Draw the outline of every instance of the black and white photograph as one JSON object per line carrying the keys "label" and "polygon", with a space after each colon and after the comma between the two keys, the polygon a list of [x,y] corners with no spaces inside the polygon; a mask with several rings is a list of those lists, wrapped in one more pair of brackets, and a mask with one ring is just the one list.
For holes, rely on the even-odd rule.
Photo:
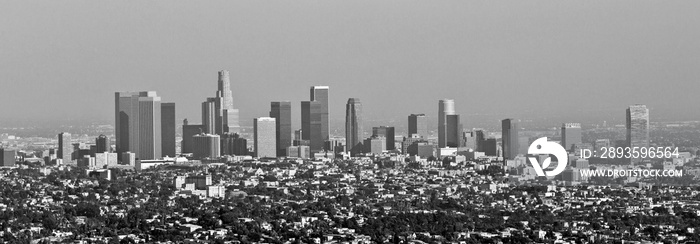
{"label": "black and white photograph", "polygon": [[45,244],[207,243],[212,244],[378,243],[407,244],[441,243],[652,244],[700,243],[700,1],[604,0],[581,1],[563,0],[478,1],[474,0],[214,0],[210,1],[0,0],[0,243]]}

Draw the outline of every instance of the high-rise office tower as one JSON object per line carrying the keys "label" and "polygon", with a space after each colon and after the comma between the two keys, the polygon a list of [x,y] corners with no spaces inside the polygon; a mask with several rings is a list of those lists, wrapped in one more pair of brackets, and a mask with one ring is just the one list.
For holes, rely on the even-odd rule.
{"label": "high-rise office tower", "polygon": [[232,90],[231,90],[229,73],[227,70],[223,70],[218,73],[219,76],[218,83],[217,97],[221,97],[221,103],[218,107],[220,115],[221,133],[229,132],[230,133],[240,133],[239,116],[239,110],[234,108]]}
{"label": "high-rise office tower", "polygon": [[161,98],[156,96],[154,91],[153,96],[139,97],[139,118],[138,125],[139,129],[138,140],[138,150],[135,152],[138,159],[156,159],[162,157],[162,139],[161,104]]}
{"label": "high-rise office tower", "polygon": [[199,134],[194,136],[193,137],[193,157],[198,159],[209,158],[216,158],[220,157],[220,136],[211,134]]}
{"label": "high-rise office tower", "polygon": [[439,148],[443,148],[447,146],[447,115],[455,115],[454,100],[448,99],[444,99],[439,101],[438,118],[438,144]]}
{"label": "high-rise office tower", "polygon": [[477,135],[476,131],[468,131],[462,133],[462,141],[461,143],[463,147],[470,149],[476,150],[477,146]]}
{"label": "high-rise office tower", "polygon": [[445,147],[458,147],[462,146],[462,126],[460,122],[460,116],[456,114],[450,114],[446,116],[446,120],[445,133],[446,141]]}
{"label": "high-rise office tower", "polygon": [[215,96],[206,99],[202,104],[202,121],[203,129],[205,133],[217,134],[220,135],[224,133],[240,133],[239,116],[239,111],[233,107],[233,100],[228,71],[223,70],[218,72],[218,87]]}
{"label": "high-rise office tower", "polygon": [[129,151],[129,143],[130,141],[129,134],[130,136],[129,129],[130,124],[129,121],[131,114],[132,102],[134,102],[132,95],[135,93],[129,92],[115,92],[115,137],[116,143],[115,148],[118,153]]}
{"label": "high-rise office tower", "polygon": [[189,124],[187,119],[184,119],[183,122],[182,132],[181,153],[193,153],[193,136],[204,132],[203,126],[201,125],[191,125]]}
{"label": "high-rise office tower", "polygon": [[316,101],[302,101],[301,104],[302,136],[302,140],[309,141],[309,146],[312,151],[317,152],[323,150],[325,140],[323,139],[322,130],[322,119],[321,113],[322,107],[320,102]]}
{"label": "high-rise office tower", "polygon": [[[630,148],[638,147],[640,148],[645,147],[649,147],[649,131],[650,127],[649,123],[649,111],[646,105],[637,104],[629,106],[626,111],[626,135],[627,143]],[[631,163],[641,162],[642,158],[632,158]]]}
{"label": "high-rise office tower", "polygon": [[385,139],[385,144],[386,142],[385,149],[388,150],[394,150],[395,148],[395,131],[394,127],[382,126],[378,127],[373,127],[372,132],[372,137],[384,137]]}
{"label": "high-rise office tower", "polygon": [[[320,123],[320,143],[321,147],[330,139],[329,116],[329,86],[314,86],[310,88],[310,101],[314,101],[319,103]],[[312,151],[315,144],[312,138]],[[320,148],[323,150],[331,150],[328,148]]]}
{"label": "high-rise office tower", "polygon": [[234,108],[232,109],[226,109],[222,112],[227,116],[224,116],[223,120],[224,128],[224,132],[233,133],[240,133],[241,131],[239,121],[239,110]]}
{"label": "high-rise office tower", "polygon": [[483,150],[484,150],[482,146],[483,142],[486,140],[486,136],[487,132],[485,130],[481,129],[474,129],[474,133],[475,141],[476,146],[475,151],[484,152]]}
{"label": "high-rise office tower", "polygon": [[57,158],[62,159],[64,164],[72,162],[73,147],[71,138],[71,134],[66,132],[63,132],[58,134],[58,149]]}
{"label": "high-rise office tower", "polygon": [[362,104],[359,98],[349,98],[346,105],[345,133],[346,141],[346,150],[350,151],[351,155],[353,156],[364,151],[362,144],[363,128]]}
{"label": "high-rise office tower", "polygon": [[117,149],[118,153],[130,151],[136,154],[136,158],[142,159],[155,159],[162,157],[161,100],[154,91],[146,91],[142,92],[115,92],[116,114],[116,123]]}
{"label": "high-rise office tower", "polygon": [[277,156],[280,157],[287,156],[287,148],[292,145],[292,139],[291,110],[291,102],[285,101],[283,102],[272,102],[271,104],[270,117],[275,118],[276,122],[276,126]]}
{"label": "high-rise office tower", "polygon": [[161,124],[162,150],[161,148],[162,155],[172,157],[176,156],[176,122],[175,103],[161,103]]}
{"label": "high-rise office tower", "polygon": [[241,138],[238,134],[234,133],[226,133],[221,136],[221,149],[222,155],[249,155],[247,144],[247,139]]}
{"label": "high-rise office tower", "polygon": [[489,138],[482,141],[480,148],[481,146],[481,152],[483,152],[488,156],[499,156],[499,149],[497,141],[495,138]]}
{"label": "high-rise office tower", "polygon": [[364,140],[364,151],[365,153],[376,154],[380,154],[386,151],[386,138],[381,136],[377,137],[371,137]]}
{"label": "high-rise office tower", "polygon": [[216,134],[218,117],[216,107],[217,101],[220,101],[220,99],[214,98],[209,98],[204,102],[202,104],[202,127],[203,133]]}
{"label": "high-rise office tower", "polygon": [[11,167],[15,166],[16,160],[16,151],[14,150],[10,150],[2,148],[0,148],[0,167]]}
{"label": "high-rise office tower", "polygon": [[562,144],[567,151],[572,150],[574,145],[578,145],[582,143],[582,132],[580,123],[563,123],[561,128]]}
{"label": "high-rise office tower", "polygon": [[108,137],[102,134],[96,138],[95,149],[95,153],[100,153],[109,152],[111,151],[110,142]]}
{"label": "high-rise office tower", "polygon": [[230,85],[230,80],[229,71],[225,70],[222,70],[218,72],[218,86],[217,93],[220,93],[220,97],[222,97],[222,105],[223,109],[233,109],[233,104],[232,91]]}
{"label": "high-rise office tower", "polygon": [[518,121],[510,118],[502,120],[502,141],[503,155],[505,159],[513,159],[518,155],[519,147],[520,149],[519,142],[520,138],[519,133]]}
{"label": "high-rise office tower", "polygon": [[411,135],[416,134],[420,135],[423,138],[427,138],[428,134],[428,130],[427,119],[425,115],[426,114],[411,114],[408,118],[408,136],[411,137]]}
{"label": "high-rise office tower", "polygon": [[259,158],[268,157],[276,157],[277,153],[276,148],[276,122],[275,118],[267,117],[254,118],[254,142],[255,156]]}

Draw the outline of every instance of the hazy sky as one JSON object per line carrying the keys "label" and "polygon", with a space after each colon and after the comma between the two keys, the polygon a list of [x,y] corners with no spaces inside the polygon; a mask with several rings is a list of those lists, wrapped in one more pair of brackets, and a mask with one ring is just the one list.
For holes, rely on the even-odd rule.
{"label": "hazy sky", "polygon": [[178,120],[188,117],[193,122],[200,121],[200,104],[207,97],[214,96],[218,69],[230,69],[235,104],[248,124],[255,117],[268,115],[270,100],[292,100],[295,122],[298,126],[299,101],[308,100],[310,85],[327,85],[331,87],[331,119],[343,121],[348,97],[358,97],[363,102],[366,119],[395,120],[403,125],[409,113],[425,113],[435,118],[439,98],[453,98],[467,128],[486,117],[489,122],[504,117],[543,117],[558,114],[571,122],[611,112],[618,121],[624,119],[624,110],[629,104],[642,103],[652,108],[652,119],[700,119],[700,1],[374,1],[322,1],[2,1],[0,13],[0,118],[59,119],[74,118],[114,120],[114,91],[156,90],[163,100],[177,103]]}

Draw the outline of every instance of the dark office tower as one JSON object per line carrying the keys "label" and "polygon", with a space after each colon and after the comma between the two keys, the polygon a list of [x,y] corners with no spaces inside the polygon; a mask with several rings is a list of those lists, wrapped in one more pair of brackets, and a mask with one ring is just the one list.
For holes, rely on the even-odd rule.
{"label": "dark office tower", "polygon": [[132,103],[135,103],[133,96],[139,94],[132,92],[115,92],[115,128],[116,144],[115,146],[118,153],[129,151],[130,135],[129,129],[130,125],[130,117],[132,113]]}
{"label": "dark office tower", "polygon": [[73,147],[71,138],[71,134],[66,132],[63,132],[58,134],[58,149],[57,158],[62,159],[64,164],[72,162]]}
{"label": "dark office tower", "polygon": [[219,135],[205,134],[200,134],[193,136],[193,157],[198,159],[209,158],[216,158],[220,157],[220,139]]}
{"label": "dark office tower", "polygon": [[172,157],[176,156],[176,124],[175,103],[161,103],[161,124],[162,150],[162,155]]}
{"label": "dark office tower", "polygon": [[446,125],[445,129],[446,143],[445,147],[458,147],[462,146],[462,138],[461,140],[462,132],[462,126],[460,123],[460,116],[455,114],[446,115]]}
{"label": "dark office tower", "polygon": [[111,151],[109,138],[106,136],[102,134],[96,138],[95,151],[95,153],[100,153],[109,152]]}
{"label": "dark office tower", "polygon": [[[321,147],[330,139],[329,134],[330,134],[329,121],[329,86],[314,86],[310,88],[310,101],[314,101],[320,103],[319,107],[320,127],[320,143]],[[312,150],[314,150],[313,146],[315,143],[312,138]],[[328,148],[321,148],[327,150],[331,150]]]}
{"label": "dark office tower", "polygon": [[322,108],[321,103],[314,101],[301,101],[302,125],[302,140],[308,140],[309,142],[310,150],[316,152],[323,151],[324,141],[322,133],[322,116],[321,112]]}
{"label": "dark office tower", "polygon": [[411,135],[416,134],[420,135],[423,138],[427,138],[428,134],[428,132],[427,117],[423,114],[411,114],[408,118],[408,136],[411,137]]}
{"label": "dark office tower", "polygon": [[16,160],[16,151],[14,150],[9,150],[1,148],[0,149],[0,167],[11,167],[15,166]]}
{"label": "dark office tower", "polygon": [[217,115],[216,104],[217,98],[209,98],[204,102],[202,104],[202,133],[209,134],[216,134],[216,127]]}
{"label": "dark office tower", "polygon": [[481,143],[481,149],[480,151],[485,153],[485,155],[490,156],[498,156],[498,147],[497,140],[494,138],[488,138]]}
{"label": "dark office tower", "polygon": [[282,102],[272,102],[271,105],[270,117],[275,118],[276,124],[276,136],[277,146],[276,144],[277,156],[280,157],[287,156],[287,148],[292,145],[292,139],[291,110],[291,103],[287,101]]}
{"label": "dark office tower", "polygon": [[482,129],[475,129],[474,132],[476,146],[475,150],[480,152],[484,152],[483,144],[486,139],[486,131]]}
{"label": "dark office tower", "polygon": [[359,153],[363,152],[362,138],[363,134],[363,126],[362,105],[359,98],[351,98],[347,100],[346,109],[345,131],[346,143],[346,149],[350,151],[352,157]]}
{"label": "dark office tower", "polygon": [[443,148],[447,146],[447,115],[454,115],[455,113],[454,104],[454,100],[448,99],[444,99],[439,101],[438,119],[438,144],[439,148]]}
{"label": "dark office tower", "polygon": [[373,127],[372,132],[372,137],[385,137],[386,143],[385,149],[388,150],[394,150],[395,148],[395,131],[394,127],[381,126],[379,127]]}
{"label": "dark office tower", "polygon": [[582,132],[580,123],[563,123],[561,128],[562,144],[567,151],[573,150],[574,145],[578,145],[582,143]]}
{"label": "dark office tower", "polygon": [[[627,145],[632,148],[637,147],[641,148],[644,147],[649,147],[649,128],[650,130],[649,121],[649,111],[645,105],[636,104],[638,105],[631,105],[626,111],[626,127]],[[641,158],[632,158],[631,163],[639,162],[643,159]]]}
{"label": "dark office tower", "polygon": [[155,159],[161,157],[161,145],[162,141],[161,132],[161,100],[154,91],[146,91],[142,92],[115,92],[116,114],[116,123],[117,148],[118,152],[124,152],[131,151],[140,159]]}
{"label": "dark office tower", "polygon": [[193,136],[203,133],[203,126],[201,125],[192,125],[188,124],[188,120],[184,119],[183,123],[182,134],[181,153],[192,153],[194,152],[193,143]]}
{"label": "dark office tower", "polygon": [[247,144],[247,139],[241,138],[238,134],[234,133],[226,133],[221,136],[221,155],[249,155]]}
{"label": "dark office tower", "polygon": [[502,141],[503,155],[505,159],[514,159],[518,155],[519,147],[519,131],[518,122],[514,119],[503,119],[502,122]]}

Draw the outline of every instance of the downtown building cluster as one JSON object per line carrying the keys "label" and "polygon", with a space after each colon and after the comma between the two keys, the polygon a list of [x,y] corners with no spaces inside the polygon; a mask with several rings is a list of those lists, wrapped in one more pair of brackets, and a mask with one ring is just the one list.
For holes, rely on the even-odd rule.
{"label": "downtown building cluster", "polygon": [[[90,156],[95,158],[95,153],[114,153],[119,162],[110,164],[133,164],[134,159],[141,161],[185,156],[190,159],[218,159],[224,156],[247,156],[259,158],[278,158],[282,157],[303,158],[343,158],[390,153],[408,155],[414,160],[434,160],[457,154],[469,154],[473,158],[484,156],[510,160],[526,155],[529,144],[535,139],[522,134],[522,128],[519,120],[511,118],[502,119],[500,135],[478,128],[464,130],[462,118],[456,112],[454,99],[443,99],[438,101],[437,136],[431,133],[428,123],[429,117],[424,113],[409,114],[407,122],[408,130],[401,141],[396,142],[395,126],[374,126],[369,137],[365,136],[363,105],[359,98],[348,98],[346,106],[344,139],[330,138],[329,119],[329,104],[330,88],[326,86],[312,86],[309,90],[309,101],[300,101],[301,115],[301,128],[294,130],[292,126],[292,101],[274,101],[270,103],[269,117],[253,118],[253,138],[244,138],[241,133],[240,112],[235,108],[229,72],[224,70],[218,72],[218,85],[213,97],[205,98],[201,105],[201,124],[190,124],[187,119],[183,120],[180,152],[176,152],[176,138],[175,129],[176,111],[174,103],[162,102],[156,91],[128,92],[115,92],[115,146],[113,151],[108,138],[98,138]],[[626,119],[627,137],[625,141],[626,145],[640,147],[649,145],[649,121],[648,109],[643,105],[632,105],[627,110]],[[582,131],[580,123],[562,123],[559,143],[572,154],[581,148],[595,148],[613,145],[608,141],[600,140],[595,143],[582,143]],[[61,133],[58,137],[58,148],[55,157],[63,162],[81,159],[87,156],[72,144],[70,133]]]}

